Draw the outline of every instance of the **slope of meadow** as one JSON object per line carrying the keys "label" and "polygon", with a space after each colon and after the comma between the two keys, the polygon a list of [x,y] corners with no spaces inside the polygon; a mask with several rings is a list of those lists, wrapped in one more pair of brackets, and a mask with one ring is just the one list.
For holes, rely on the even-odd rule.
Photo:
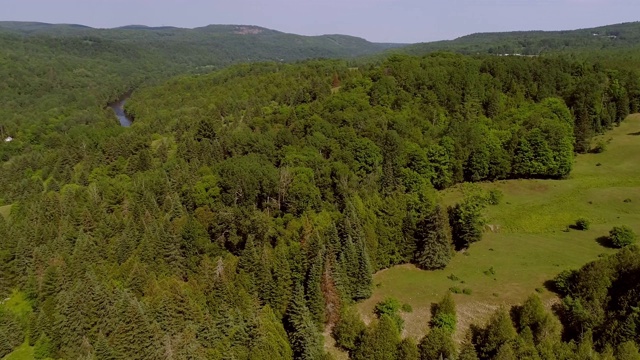
{"label": "slope of meadow", "polygon": [[[481,184],[486,189],[497,188],[505,194],[500,205],[488,207],[487,220],[498,232],[487,231],[482,241],[472,245],[466,253],[458,253],[445,270],[437,271],[422,271],[410,265],[399,266],[378,272],[374,277],[376,288],[372,297],[358,306],[363,316],[370,321],[375,304],[387,297],[394,297],[413,306],[413,312],[405,315],[405,335],[418,339],[427,332],[431,304],[437,302],[452,287],[471,290],[471,295],[460,294],[454,295],[458,307],[459,321],[457,338],[461,338],[471,323],[482,323],[498,306],[521,303],[527,296],[538,290],[550,304],[557,298],[544,287],[544,283],[565,269],[575,269],[590,261],[597,259],[600,254],[614,252],[598,243],[598,238],[605,236],[613,226],[628,225],[640,233],[640,168],[637,163],[640,146],[640,114],[631,116],[618,127],[599,138],[609,144],[605,153],[578,155],[570,178],[564,180],[518,180]],[[567,229],[580,217],[588,218],[593,223],[589,231],[581,231]],[[461,196],[458,188],[442,192],[445,203],[451,203]]]}

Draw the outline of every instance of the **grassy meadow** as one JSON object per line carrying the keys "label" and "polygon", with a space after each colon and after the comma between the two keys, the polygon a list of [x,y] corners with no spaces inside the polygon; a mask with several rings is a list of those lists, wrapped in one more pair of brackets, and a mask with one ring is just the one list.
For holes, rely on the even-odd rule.
{"label": "grassy meadow", "polygon": [[[23,292],[15,291],[7,299],[0,299],[0,308],[10,311],[19,316],[21,320],[26,322],[32,311],[31,305]],[[2,359],[5,360],[29,360],[34,359],[34,348],[29,345],[27,340],[26,342]]]}
{"label": "grassy meadow", "polygon": [[3,216],[5,219],[9,217],[12,205],[6,205],[4,206],[0,206],[0,216]]}
{"label": "grassy meadow", "polygon": [[[606,152],[577,156],[571,176],[564,180],[519,180],[480,184],[485,189],[498,189],[505,194],[500,204],[487,209],[487,223],[500,229],[495,232],[486,232],[482,241],[471,246],[466,253],[458,253],[445,270],[436,271],[422,271],[408,264],[381,271],[374,276],[375,289],[372,297],[358,306],[364,320],[372,320],[374,305],[387,297],[394,297],[412,306],[413,312],[404,314],[405,322],[404,335],[418,339],[427,332],[431,305],[441,299],[450,288],[456,287],[461,291],[466,289],[470,294],[454,294],[458,309],[458,340],[462,339],[470,324],[483,322],[499,306],[521,303],[530,294],[538,291],[548,304],[558,299],[544,287],[544,283],[563,270],[578,268],[602,255],[616,251],[601,245],[597,239],[606,236],[613,226],[628,225],[640,234],[640,119],[640,115],[632,115],[620,126],[595,139],[607,143]],[[442,192],[444,204],[451,204],[461,197],[459,187]],[[579,231],[567,228],[581,217],[591,220],[591,228],[587,231]]]}

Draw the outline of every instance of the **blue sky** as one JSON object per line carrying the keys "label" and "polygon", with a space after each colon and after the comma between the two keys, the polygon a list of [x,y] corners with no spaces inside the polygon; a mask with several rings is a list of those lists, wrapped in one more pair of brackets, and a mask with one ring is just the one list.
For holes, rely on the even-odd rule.
{"label": "blue sky", "polygon": [[417,42],[450,39],[476,32],[523,30],[559,30],[580,28],[640,20],[640,0],[320,0],[140,0],[0,0],[0,20],[38,21],[56,23],[76,23],[97,27],[114,27],[131,24],[141,24],[153,26],[166,25],[185,27],[197,27],[209,24],[246,24],[262,26],[282,31],[307,35],[333,34],[338,33],[363,37],[371,41],[386,42]]}

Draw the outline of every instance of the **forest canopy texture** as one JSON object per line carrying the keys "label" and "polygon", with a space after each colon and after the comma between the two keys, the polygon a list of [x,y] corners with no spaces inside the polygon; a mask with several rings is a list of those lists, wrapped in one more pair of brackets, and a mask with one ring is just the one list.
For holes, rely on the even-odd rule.
{"label": "forest canopy texture", "polygon": [[[0,357],[27,339],[43,357],[115,359],[197,358],[226,359],[325,359],[322,333],[326,325],[352,321],[341,330],[359,329],[342,343],[354,359],[428,359],[460,354],[460,358],[511,358],[521,350],[556,355],[560,348],[572,360],[580,346],[638,353],[632,341],[638,341],[637,284],[630,281],[639,261],[637,248],[628,248],[615,257],[588,265],[564,278],[567,333],[563,344],[554,315],[545,314],[531,298],[532,315],[513,321],[505,308],[459,350],[451,339],[456,314],[450,299],[444,299],[432,332],[418,344],[400,338],[401,322],[391,309],[366,329],[350,311],[352,303],[372,296],[374,271],[411,262],[425,269],[443,269],[458,250],[482,239],[484,195],[471,191],[456,205],[448,208],[438,202],[437,191],[459,183],[513,179],[562,179],[570,174],[575,154],[591,151],[591,137],[609,129],[640,108],[640,80],[637,73],[565,58],[470,56],[441,53],[420,57],[395,55],[378,63],[358,66],[337,60],[313,60],[295,64],[265,63],[237,65],[210,74],[185,76],[135,91],[125,110],[136,120],[131,128],[120,128],[104,106],[133,83],[90,79],[113,67],[99,55],[92,66],[74,67],[68,63],[32,64],[38,75],[3,51],[1,72],[16,85],[0,85],[5,111],[2,131],[16,140],[0,146],[0,205],[12,205],[10,216],[0,218],[0,295],[8,296],[14,288],[25,293],[34,311],[25,319],[0,311]],[[106,86],[80,95],[92,83]],[[36,77],[40,83],[25,82]]]}

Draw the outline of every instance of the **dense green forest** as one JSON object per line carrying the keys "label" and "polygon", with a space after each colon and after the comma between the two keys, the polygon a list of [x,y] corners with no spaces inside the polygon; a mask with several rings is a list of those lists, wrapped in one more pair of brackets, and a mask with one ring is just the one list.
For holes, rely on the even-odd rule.
{"label": "dense green forest", "polygon": [[[3,292],[18,288],[26,292],[36,311],[25,324],[5,314],[4,327],[14,338],[5,351],[22,342],[25,333],[36,347],[56,357],[164,357],[168,351],[178,357],[241,358],[321,358],[323,353],[321,331],[326,323],[337,323],[343,308],[371,295],[373,271],[411,261],[426,269],[443,268],[453,255],[452,244],[461,249],[481,239],[481,212],[486,196],[472,192],[448,211],[437,205],[436,191],[460,182],[518,178],[561,178],[570,174],[574,151],[590,151],[590,137],[614,125],[639,106],[640,90],[634,74],[566,60],[484,57],[439,54],[423,58],[394,56],[380,65],[350,68],[343,61],[312,61],[296,65],[268,64],[239,65],[212,74],[180,78],[134,94],[127,108],[136,121],[129,130],[100,122],[69,130],[64,136],[45,128],[39,131],[48,141],[42,150],[12,155],[0,175],[5,203],[14,204],[9,218],[1,222]],[[382,315],[380,323],[355,340],[353,358],[378,358],[358,352],[384,345],[377,332],[399,330]],[[492,358],[494,350],[483,350],[482,358]]]}
{"label": "dense green forest", "polygon": [[112,114],[108,111],[101,111],[107,104],[116,100],[132,89],[157,83],[177,74],[210,72],[234,63],[253,61],[292,61],[317,57],[328,58],[336,57],[345,58],[375,53],[398,45],[370,43],[363,39],[341,35],[329,35],[313,37],[300,36],[252,26],[236,26],[214,25],[196,29],[129,27],[114,29],[95,29],[78,25],[54,25],[38,23],[0,22],[0,76],[3,80],[0,84],[0,119],[0,137],[12,136],[16,141],[9,146],[0,147],[0,159],[4,161],[27,148],[42,146],[49,141],[59,141],[60,134],[72,130],[77,131],[82,125],[111,122]]}
{"label": "dense green forest", "polygon": [[[418,342],[400,338],[402,306],[391,299],[376,307],[378,318],[366,327],[352,305],[372,295],[374,271],[410,262],[426,270],[443,269],[456,254],[482,238],[483,210],[493,198],[471,186],[457,205],[444,207],[437,192],[459,183],[515,179],[561,179],[570,175],[575,154],[598,150],[591,137],[613,127],[640,108],[640,79],[636,72],[568,58],[474,56],[440,53],[421,57],[400,55],[357,67],[343,60],[311,60],[293,64],[270,62],[235,65],[212,73],[186,75],[134,92],[126,109],[135,119],[132,128],[120,128],[105,104],[135,87],[188,69],[152,52],[116,41],[119,31],[99,39],[75,34],[77,27],[60,29],[73,35],[39,34],[37,25],[28,35],[0,32],[2,68],[2,136],[14,136],[16,141],[0,143],[0,206],[11,205],[10,215],[0,217],[0,299],[20,290],[33,311],[22,317],[0,308],[0,357],[28,340],[38,358],[135,359],[177,358],[244,359],[328,359],[322,334],[328,325],[338,345],[354,359],[515,359],[638,358],[639,327],[637,275],[640,259],[637,247],[628,247],[614,255],[558,277],[554,283],[563,300],[555,316],[534,296],[519,308],[499,310],[485,327],[474,327],[462,345],[453,342],[457,314],[450,295],[434,307],[429,334]],[[155,29],[150,36],[174,29]]]}

